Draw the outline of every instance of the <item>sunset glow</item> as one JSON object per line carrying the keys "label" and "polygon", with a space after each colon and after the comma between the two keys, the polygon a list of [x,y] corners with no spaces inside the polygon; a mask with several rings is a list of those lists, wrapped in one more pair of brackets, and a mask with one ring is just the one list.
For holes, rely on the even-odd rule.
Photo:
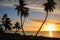
{"label": "sunset glow", "polygon": [[54,31],[55,29],[55,24],[48,24],[45,29],[45,31]]}

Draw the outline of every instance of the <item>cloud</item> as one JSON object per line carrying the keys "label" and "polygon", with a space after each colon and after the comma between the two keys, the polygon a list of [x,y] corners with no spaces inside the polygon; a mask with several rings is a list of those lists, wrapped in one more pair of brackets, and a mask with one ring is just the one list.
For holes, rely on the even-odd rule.
{"label": "cloud", "polygon": [[0,6],[14,6],[14,4],[18,4],[18,0],[0,0]]}
{"label": "cloud", "polygon": [[[44,11],[44,7],[42,5],[47,1],[45,0],[37,0],[37,2],[33,2],[28,6],[32,9],[36,9],[33,11],[37,10],[35,11],[41,12],[42,11],[43,12]],[[56,8],[52,14],[60,14],[60,0],[53,0],[57,3]]]}
{"label": "cloud", "polygon": [[45,12],[42,10],[45,10],[41,7],[36,6],[38,5],[34,6],[36,5],[27,5],[25,6],[29,8],[33,11],[41,12]]}
{"label": "cloud", "polygon": [[[29,19],[33,22],[37,22],[41,23],[45,20],[39,19],[37,19],[31,18]],[[60,23],[53,20],[48,20],[47,19],[46,24],[48,23],[59,24],[60,24]]]}
{"label": "cloud", "polygon": [[60,25],[60,23],[56,23],[54,24]]}
{"label": "cloud", "polygon": [[36,22],[43,22],[42,18],[41,20],[32,18],[30,18],[30,19],[31,21]]}
{"label": "cloud", "polygon": [[[42,11],[43,13],[44,9],[42,8],[45,8],[41,6],[47,1],[45,0],[25,0],[25,1],[28,5],[26,6],[32,9],[34,9],[34,11],[38,11],[38,12]],[[9,0],[2,1],[0,0],[0,6],[14,6],[14,4],[18,4],[18,1],[17,0],[13,0],[12,2],[12,0],[8,1]],[[54,12],[56,13],[54,14],[59,14],[60,12],[60,0],[53,0],[57,3],[56,8]]]}
{"label": "cloud", "polygon": [[13,5],[5,3],[4,4],[0,4],[0,6],[13,6]]}

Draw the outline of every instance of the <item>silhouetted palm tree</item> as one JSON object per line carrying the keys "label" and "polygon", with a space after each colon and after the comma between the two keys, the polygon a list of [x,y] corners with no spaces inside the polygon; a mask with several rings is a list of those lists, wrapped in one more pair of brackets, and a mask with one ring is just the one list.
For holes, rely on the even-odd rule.
{"label": "silhouetted palm tree", "polygon": [[53,12],[55,8],[56,2],[55,4],[54,0],[47,0],[47,3],[45,3],[42,5],[46,7],[43,9],[47,12],[46,16],[41,26],[37,32],[35,36],[37,36],[37,35],[43,26],[43,25],[46,21],[48,16],[48,12]]}
{"label": "silhouetted palm tree", "polygon": [[[20,14],[21,24],[22,29],[24,36],[25,34],[23,27],[25,20],[25,19],[28,15],[29,13],[28,12],[29,8],[23,6],[27,5],[26,2],[25,4],[23,0],[19,0],[19,5],[14,5],[18,7],[15,8],[18,12],[17,16],[18,15]],[[24,17],[24,22],[22,18],[22,17]]]}
{"label": "silhouetted palm tree", "polygon": [[16,27],[16,32],[15,33],[19,30],[21,29],[19,22],[15,22],[17,23],[13,25],[16,25],[12,28],[15,29]]}
{"label": "silhouetted palm tree", "polygon": [[3,25],[2,23],[3,27],[4,25],[6,32],[8,28],[8,30],[11,30],[11,25],[13,25],[9,22],[11,22],[10,18],[7,17],[7,14],[4,14],[2,20]]}
{"label": "silhouetted palm tree", "polygon": [[23,15],[23,17],[24,17],[22,26],[23,26],[25,22],[25,18],[28,17],[29,14],[27,9],[23,10],[25,11]]}

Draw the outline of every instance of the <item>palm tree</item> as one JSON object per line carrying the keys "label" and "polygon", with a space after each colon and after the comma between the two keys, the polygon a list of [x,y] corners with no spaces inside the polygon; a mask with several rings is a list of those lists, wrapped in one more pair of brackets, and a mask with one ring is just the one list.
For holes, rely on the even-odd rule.
{"label": "palm tree", "polygon": [[46,21],[48,16],[48,12],[53,12],[55,8],[56,3],[52,0],[47,0],[47,3],[44,3],[43,5],[45,8],[44,9],[47,13],[45,18],[41,26],[37,32],[35,36],[37,36],[37,35],[43,26]]}
{"label": "palm tree", "polygon": [[29,14],[27,9],[26,9],[23,15],[23,18],[24,16],[22,27],[24,25],[26,17],[28,17]]}
{"label": "palm tree", "polygon": [[10,18],[7,17],[7,14],[4,14],[2,20],[2,24],[3,22],[2,26],[4,26],[6,31],[8,30],[6,29],[11,30],[11,25],[13,25],[9,22],[11,22]]}
{"label": "palm tree", "polygon": [[15,32],[16,34],[18,30],[21,29],[19,22],[15,22],[17,23],[13,25],[16,25],[12,28],[15,29],[16,27],[16,32]]}
{"label": "palm tree", "polygon": [[[29,13],[28,12],[29,8],[23,6],[27,5],[26,2],[25,4],[23,0],[19,0],[19,5],[14,5],[18,7],[14,8],[18,11],[18,15],[17,13],[18,17],[20,13],[21,25],[22,29],[24,36],[25,34],[23,27],[25,20],[25,19],[28,15]],[[24,17],[24,22],[22,18]]]}

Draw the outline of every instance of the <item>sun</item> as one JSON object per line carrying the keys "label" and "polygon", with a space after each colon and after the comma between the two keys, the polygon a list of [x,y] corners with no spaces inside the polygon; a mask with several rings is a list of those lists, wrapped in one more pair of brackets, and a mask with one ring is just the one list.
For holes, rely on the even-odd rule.
{"label": "sun", "polygon": [[45,29],[45,31],[54,31],[55,29],[55,24],[48,24]]}

